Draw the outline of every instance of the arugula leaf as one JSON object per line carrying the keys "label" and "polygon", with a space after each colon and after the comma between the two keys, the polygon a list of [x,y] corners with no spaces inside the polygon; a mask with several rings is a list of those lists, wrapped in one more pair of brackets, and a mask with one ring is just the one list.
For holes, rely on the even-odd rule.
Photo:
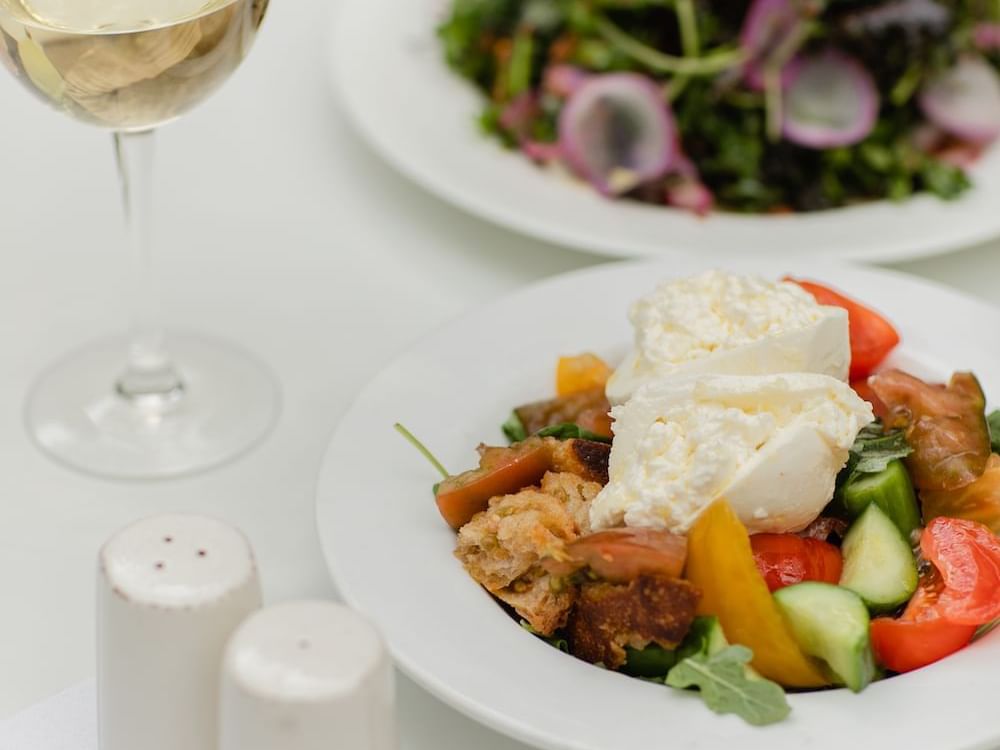
{"label": "arugula leaf", "polygon": [[902,430],[894,430],[884,434],[881,424],[877,421],[861,429],[850,451],[848,462],[841,474],[843,481],[839,482],[840,486],[848,484],[861,474],[878,473],[885,470],[891,461],[904,458],[911,454],[913,449],[909,445]]}
{"label": "arugula leaf", "polygon": [[515,443],[527,439],[528,435],[524,426],[516,412],[512,412],[507,421],[502,424],[502,431],[510,443]]}
{"label": "arugula leaf", "polygon": [[745,667],[752,657],[751,649],[736,645],[727,648],[710,657],[698,654],[687,658],[677,664],[668,674],[665,684],[677,688],[697,687],[707,707],[719,714],[732,713],[738,715],[751,725],[761,726],[777,722],[787,717],[791,710],[783,690],[778,684],[768,680],[748,678]]}
{"label": "arugula leaf", "polygon": [[535,434],[539,437],[553,437],[561,440],[580,439],[608,443],[612,442],[611,438],[600,435],[584,429],[573,423],[564,423],[544,428]]}
{"label": "arugula leaf", "polygon": [[972,641],[980,639],[998,627],[1000,627],[1000,618],[998,618],[977,628],[973,635]]}
{"label": "arugula leaf", "polygon": [[992,451],[1000,454],[1000,410],[996,410],[987,416],[987,422],[989,429]]}
{"label": "arugula leaf", "polygon": [[558,635],[547,636],[541,633],[525,620],[521,619],[519,624],[523,629],[561,651],[565,653],[569,653],[568,641],[564,638]]}

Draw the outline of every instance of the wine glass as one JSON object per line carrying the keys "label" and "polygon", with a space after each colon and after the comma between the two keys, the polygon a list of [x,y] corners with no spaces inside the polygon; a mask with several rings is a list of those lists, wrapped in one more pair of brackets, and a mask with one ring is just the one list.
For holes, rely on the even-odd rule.
{"label": "wine glass", "polygon": [[44,373],[29,394],[26,417],[29,430],[41,448],[66,465],[105,477],[151,478],[192,473],[234,458],[260,440],[274,423],[278,408],[277,388],[267,369],[236,347],[202,336],[166,334],[161,324],[156,280],[150,270],[150,227],[154,129],[179,117],[212,93],[236,69],[251,47],[269,0],[0,0],[0,59],[28,89],[53,106],[82,121],[112,131],[132,255],[133,318],[129,337],[107,340],[74,353]]}

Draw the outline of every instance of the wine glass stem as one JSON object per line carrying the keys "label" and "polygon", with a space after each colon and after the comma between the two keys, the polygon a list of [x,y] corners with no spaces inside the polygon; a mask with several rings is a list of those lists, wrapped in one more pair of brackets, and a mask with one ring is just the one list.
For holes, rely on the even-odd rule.
{"label": "wine glass stem", "polygon": [[152,175],[155,146],[154,131],[141,132],[118,132],[114,134],[114,144],[122,192],[131,264],[132,321],[127,366],[116,382],[116,390],[123,397],[156,409],[165,408],[176,402],[183,393],[184,385],[167,352],[162,324],[158,282],[151,266]]}

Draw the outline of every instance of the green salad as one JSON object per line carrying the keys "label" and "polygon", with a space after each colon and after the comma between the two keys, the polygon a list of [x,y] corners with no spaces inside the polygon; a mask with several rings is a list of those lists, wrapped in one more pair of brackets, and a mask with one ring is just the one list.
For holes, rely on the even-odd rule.
{"label": "green salad", "polygon": [[733,211],[775,213],[820,210],[880,199],[902,200],[921,191],[952,200],[971,186],[968,169],[1000,132],[1000,3],[996,0],[890,0],[886,3],[848,0],[454,0],[438,32],[449,66],[484,92],[485,102],[480,120],[484,131],[541,165],[559,165],[606,196],[680,207],[702,214],[716,208]]}

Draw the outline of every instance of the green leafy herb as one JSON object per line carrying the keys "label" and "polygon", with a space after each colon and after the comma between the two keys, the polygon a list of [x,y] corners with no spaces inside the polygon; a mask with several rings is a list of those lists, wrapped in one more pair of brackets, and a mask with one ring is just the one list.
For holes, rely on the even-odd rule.
{"label": "green leafy herb", "polygon": [[894,430],[884,434],[880,421],[876,421],[862,429],[856,438],[850,451],[847,465],[841,472],[840,486],[848,484],[861,474],[878,473],[886,469],[891,461],[909,456],[912,451],[902,430]]}
{"label": "green leafy herb", "polygon": [[972,640],[974,641],[983,637],[998,627],[1000,627],[1000,619],[996,619],[979,627],[974,633]]}
{"label": "green leafy herb", "polygon": [[989,428],[992,451],[1000,454],[1000,410],[996,410],[987,416],[987,423]]}
{"label": "green leafy herb", "polygon": [[502,424],[502,431],[510,443],[515,443],[527,439],[528,435],[526,430],[522,422],[516,412],[512,412],[507,421]]}
{"label": "green leafy herb", "polygon": [[608,443],[612,442],[610,438],[592,432],[584,429],[573,423],[562,423],[562,424],[546,427],[535,434],[540,437],[553,437],[560,440],[579,439]]}
{"label": "green leafy herb", "polygon": [[671,668],[677,663],[677,655],[675,651],[667,649],[655,644],[651,644],[642,649],[636,649],[626,646],[626,661],[621,670],[631,676],[655,680],[663,682]]}
{"label": "green leafy herb", "polygon": [[[442,464],[418,438],[404,426],[400,423],[395,423],[394,428],[434,466],[441,474],[443,478],[447,479],[450,475],[446,468]],[[435,494],[437,486],[435,484]]]}
{"label": "green leafy herb", "polygon": [[782,721],[791,712],[783,690],[779,685],[768,680],[748,677],[746,667],[752,657],[752,652],[747,647],[735,645],[728,647],[712,656],[697,654],[680,661],[668,674],[665,684],[677,688],[697,687],[705,704],[713,711],[720,714],[731,713],[738,715],[751,725],[760,726]]}
{"label": "green leafy herb", "polygon": [[541,633],[525,620],[520,620],[520,626],[525,630],[549,644],[551,646],[565,653],[569,653],[569,649],[568,640],[557,634],[547,636]]}

